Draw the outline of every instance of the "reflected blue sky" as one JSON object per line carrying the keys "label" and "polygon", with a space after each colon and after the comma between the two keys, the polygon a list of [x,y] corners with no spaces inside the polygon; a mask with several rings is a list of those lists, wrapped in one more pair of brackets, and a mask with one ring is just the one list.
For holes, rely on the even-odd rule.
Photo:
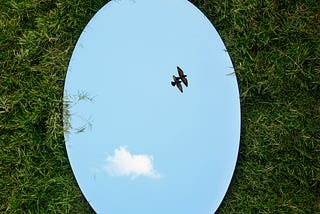
{"label": "reflected blue sky", "polygon": [[[91,98],[77,101],[70,108],[72,128],[66,136],[66,146],[71,165],[80,187],[89,202],[97,213],[123,214],[128,213],[162,213],[182,213],[186,214],[203,213],[213,213],[222,201],[232,177],[237,158],[240,134],[240,108],[238,87],[236,78],[231,60],[220,37],[206,17],[195,7],[186,0],[119,0],[110,2],[101,9],[86,26],[77,43],[70,62],[65,85],[65,99],[82,94]],[[181,94],[176,87],[171,87],[172,75],[178,76],[176,66],[181,67],[187,76],[190,85]],[[81,132],[76,132],[82,127],[86,129]]]}

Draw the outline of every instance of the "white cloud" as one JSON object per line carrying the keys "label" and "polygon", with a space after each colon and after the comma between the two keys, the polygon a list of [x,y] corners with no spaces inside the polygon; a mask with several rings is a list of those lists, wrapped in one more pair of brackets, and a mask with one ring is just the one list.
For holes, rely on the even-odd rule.
{"label": "white cloud", "polygon": [[144,176],[152,178],[159,178],[160,176],[158,172],[153,168],[153,157],[149,155],[142,154],[138,155],[134,155],[129,152],[126,147],[121,147],[119,148],[114,150],[114,155],[112,156],[109,155],[106,160],[106,164],[104,168],[110,175],[117,176],[128,176],[132,178],[130,179],[135,179],[135,178],[140,176]]}

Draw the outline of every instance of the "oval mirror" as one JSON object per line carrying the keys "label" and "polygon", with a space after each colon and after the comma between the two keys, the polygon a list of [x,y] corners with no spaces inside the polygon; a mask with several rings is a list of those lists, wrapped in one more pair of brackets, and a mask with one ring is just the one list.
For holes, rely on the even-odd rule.
{"label": "oval mirror", "polygon": [[186,0],[115,0],[108,3],[98,11],[84,29],[75,47],[67,72],[64,93],[64,119],[66,147],[71,166],[77,181],[85,197],[96,212],[106,214],[125,214],[129,213],[150,214],[178,213],[176,214],[214,213],[222,201],[230,183],[236,163],[240,136],[240,102],[237,82],[232,63],[223,42],[213,26],[203,13]]}

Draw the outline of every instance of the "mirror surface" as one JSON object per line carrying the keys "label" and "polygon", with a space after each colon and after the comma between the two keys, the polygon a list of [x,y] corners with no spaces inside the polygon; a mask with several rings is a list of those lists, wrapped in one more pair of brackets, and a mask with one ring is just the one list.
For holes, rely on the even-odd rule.
{"label": "mirror surface", "polygon": [[[93,17],[83,31],[77,43],[70,61],[65,84],[64,98],[65,102],[64,111],[65,138],[68,156],[77,181],[83,193],[90,204],[97,213],[112,214],[161,214],[165,213],[190,214],[214,213],[220,204],[228,188],[236,164],[240,135],[240,105],[237,81],[231,60],[219,35],[205,15],[189,2],[185,0],[118,0],[109,2]],[[183,94],[177,86],[172,86],[173,74],[177,77],[175,82],[182,86]],[[183,70],[185,76],[179,77],[177,66]],[[188,82],[188,88],[182,81],[185,77]]]}

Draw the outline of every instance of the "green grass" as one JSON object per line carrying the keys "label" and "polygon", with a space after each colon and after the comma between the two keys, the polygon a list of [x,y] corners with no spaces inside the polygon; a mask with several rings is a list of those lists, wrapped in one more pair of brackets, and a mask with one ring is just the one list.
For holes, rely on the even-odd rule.
{"label": "green grass", "polygon": [[[255,0],[247,1],[234,0],[226,1],[193,0],[192,2],[204,12],[220,33],[233,60],[240,89],[242,113],[242,126],[241,141],[238,162],[233,179],[227,194],[217,213],[320,213],[320,29],[320,7],[317,0],[293,1],[286,0],[260,1]],[[83,28],[93,15],[105,4],[104,0],[8,0],[0,2],[0,191],[0,213],[94,213],[80,192],[69,165],[64,145],[62,119],[63,109],[62,95],[64,80],[72,50]]]}

